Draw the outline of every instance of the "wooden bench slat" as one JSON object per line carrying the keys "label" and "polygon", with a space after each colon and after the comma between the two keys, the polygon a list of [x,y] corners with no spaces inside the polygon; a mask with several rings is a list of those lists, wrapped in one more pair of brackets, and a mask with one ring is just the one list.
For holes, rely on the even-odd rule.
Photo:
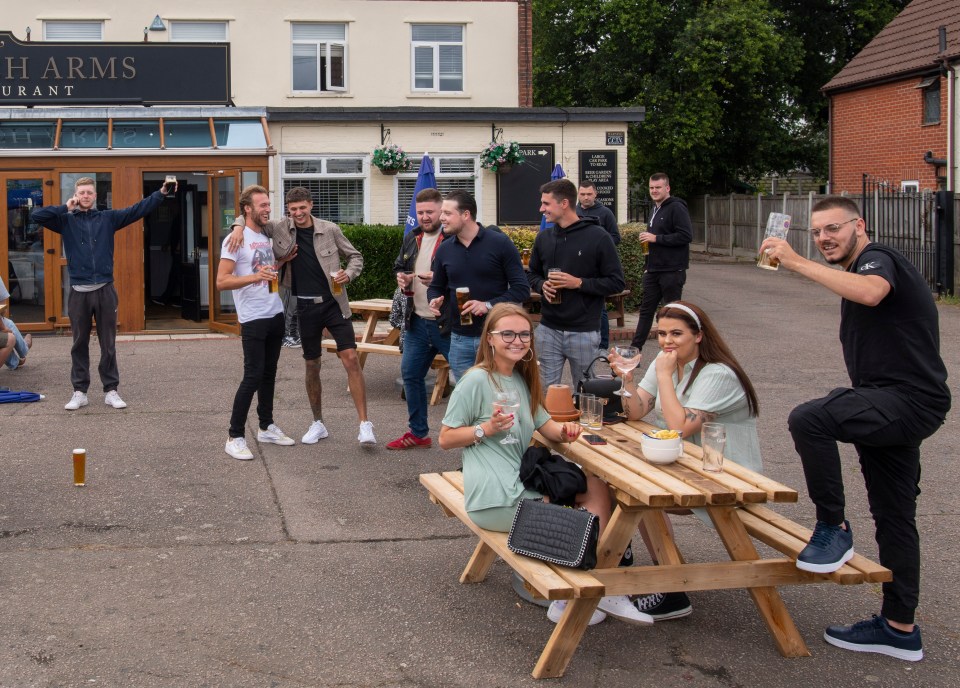
{"label": "wooden bench slat", "polygon": [[[790,536],[800,543],[800,547],[795,551],[788,551],[775,547],[781,551],[794,557],[806,546],[812,536],[812,531],[793,521],[767,508],[755,505],[749,505],[742,510],[761,521],[772,525]],[[845,565],[863,574],[864,578],[867,582],[887,582],[892,580],[892,572],[881,565],[856,553]]]}
{"label": "wooden bench slat", "polygon": [[[507,534],[482,529],[469,518],[464,507],[462,488],[462,476],[457,471],[443,474],[420,474],[420,481],[441,504],[455,515],[531,585],[543,598],[551,600],[579,597],[603,597],[604,587],[589,572],[553,566],[542,561],[513,553],[506,547]],[[563,568],[563,576],[559,571]]]}

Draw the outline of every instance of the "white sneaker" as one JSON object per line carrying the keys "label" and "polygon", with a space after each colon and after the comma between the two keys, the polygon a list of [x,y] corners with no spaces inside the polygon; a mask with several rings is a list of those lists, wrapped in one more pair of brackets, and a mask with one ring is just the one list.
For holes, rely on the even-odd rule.
{"label": "white sneaker", "polygon": [[315,420],[308,429],[302,438],[302,442],[306,444],[313,444],[329,436],[328,432],[322,421],[318,420]]}
{"label": "white sneaker", "polygon": [[601,599],[597,609],[602,610],[611,616],[627,623],[639,625],[654,625],[654,618],[650,615],[640,611],[630,600],[626,595],[619,595],[615,596],[607,596]]}
{"label": "white sneaker", "polygon": [[359,429],[358,440],[361,444],[368,445],[376,445],[376,440],[373,431],[373,424],[369,421],[364,421],[360,423]]}
{"label": "white sneaker", "polygon": [[104,400],[105,404],[109,405],[116,409],[122,409],[127,407],[127,404],[121,398],[116,390],[112,390],[106,394]]}
{"label": "white sneaker", "polygon": [[76,410],[84,406],[88,405],[88,400],[87,395],[83,392],[75,391],[70,401],[67,402],[64,407],[67,410]]}
{"label": "white sneaker", "polygon": [[244,437],[236,437],[228,440],[225,445],[225,450],[227,454],[236,459],[241,460],[252,460],[254,457],[247,445]]}
{"label": "white sneaker", "polygon": [[270,443],[285,446],[290,446],[295,444],[295,440],[289,437],[275,424],[270,424],[266,430],[258,429],[257,441],[261,443]]}
{"label": "white sneaker", "polygon": [[[549,606],[547,614],[549,620],[558,624],[565,610],[567,605],[567,600],[555,600]],[[607,615],[598,608],[593,613],[589,621],[588,625],[592,626],[604,621]]]}

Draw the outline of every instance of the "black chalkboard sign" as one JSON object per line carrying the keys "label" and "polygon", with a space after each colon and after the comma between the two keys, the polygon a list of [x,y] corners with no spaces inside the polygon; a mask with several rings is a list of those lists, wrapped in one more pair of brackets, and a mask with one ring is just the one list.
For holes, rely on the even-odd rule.
{"label": "black chalkboard sign", "polygon": [[554,144],[536,144],[520,143],[520,147],[525,157],[525,162],[512,168],[510,172],[497,175],[497,224],[514,225],[540,225],[540,186],[550,181],[554,164],[555,148]]}
{"label": "black chalkboard sign", "polygon": [[580,172],[579,181],[591,181],[595,184],[597,193],[597,202],[607,207],[617,216],[617,151],[611,150],[588,151],[580,150],[579,155],[579,166]]}

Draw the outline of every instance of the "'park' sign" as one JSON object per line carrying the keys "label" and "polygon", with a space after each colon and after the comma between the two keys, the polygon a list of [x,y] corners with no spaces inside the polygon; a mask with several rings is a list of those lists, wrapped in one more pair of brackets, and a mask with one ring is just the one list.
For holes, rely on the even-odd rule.
{"label": "'park' sign", "polygon": [[9,32],[0,31],[0,106],[71,105],[160,105],[230,104],[230,46],[226,43],[179,43],[21,42]]}

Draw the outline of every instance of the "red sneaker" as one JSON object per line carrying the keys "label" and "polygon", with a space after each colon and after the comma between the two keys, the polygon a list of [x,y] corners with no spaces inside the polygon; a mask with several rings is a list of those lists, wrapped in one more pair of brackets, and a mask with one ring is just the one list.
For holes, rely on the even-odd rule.
{"label": "red sneaker", "polygon": [[386,445],[387,449],[394,450],[401,450],[418,447],[428,448],[432,446],[432,439],[429,437],[421,438],[408,431],[401,437],[390,442]]}

